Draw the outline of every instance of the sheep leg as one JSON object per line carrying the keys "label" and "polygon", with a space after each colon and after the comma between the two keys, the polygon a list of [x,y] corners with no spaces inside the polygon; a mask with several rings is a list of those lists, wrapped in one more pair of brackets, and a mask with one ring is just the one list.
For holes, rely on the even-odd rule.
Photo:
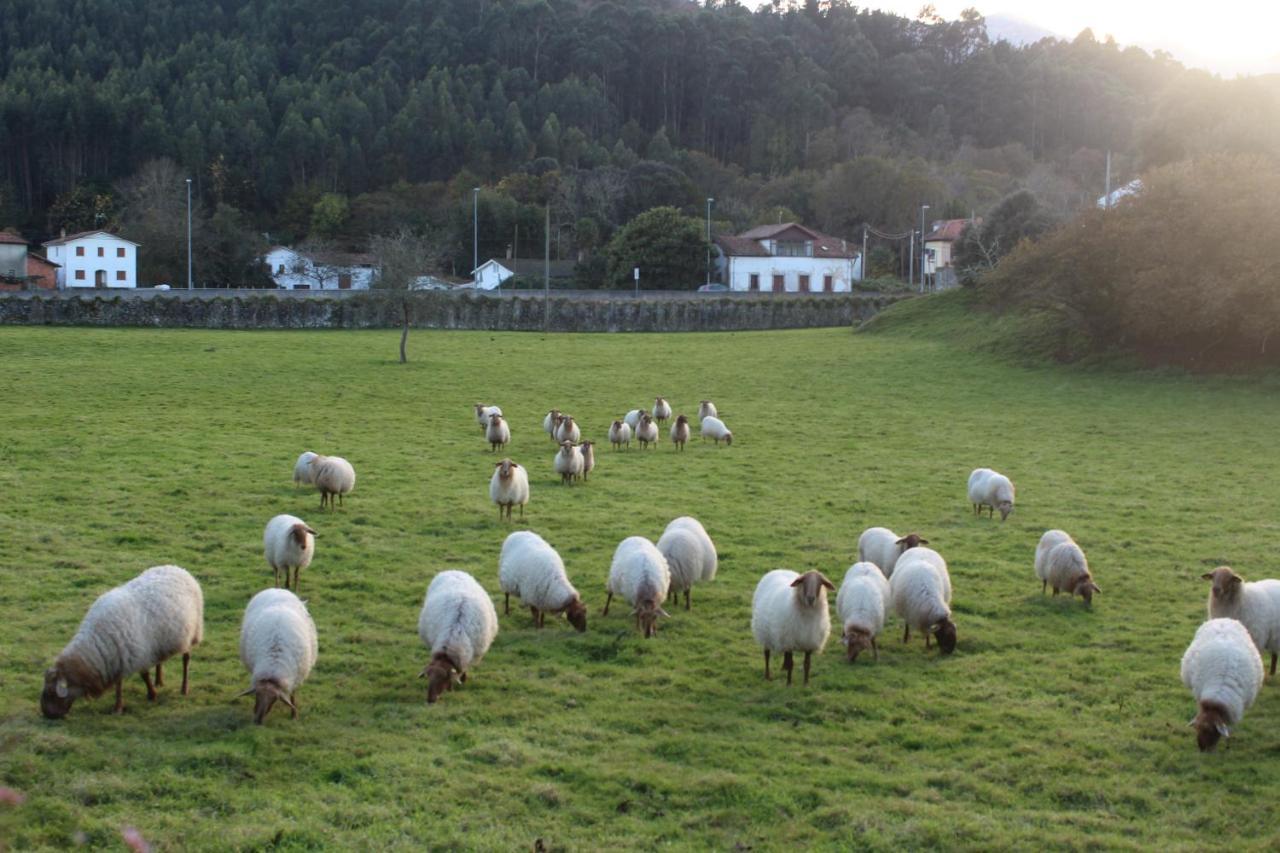
{"label": "sheep leg", "polygon": [[509,615],[510,611],[509,604],[509,593],[504,593],[504,615]]}
{"label": "sheep leg", "polygon": [[610,591],[607,595],[606,605],[604,607],[601,616],[607,616],[612,597],[612,593]]}
{"label": "sheep leg", "polygon": [[767,647],[764,649],[765,667],[765,676],[766,680],[771,680],[770,665],[770,651]]}
{"label": "sheep leg", "polygon": [[345,506],[344,499],[344,497],[342,493],[338,493],[338,497],[339,505],[341,506]]}
{"label": "sheep leg", "polygon": [[871,639],[871,645],[873,652],[873,659],[878,663],[878,649],[875,638],[873,636]]}
{"label": "sheep leg", "polygon": [[1046,594],[1047,588],[1047,579],[1046,579],[1042,581],[1042,595]]}
{"label": "sheep leg", "polygon": [[[521,518],[523,519],[524,517],[524,503],[520,504]],[[510,518],[510,510],[508,510],[508,518]]]}
{"label": "sheep leg", "polygon": [[691,590],[687,589],[684,592],[685,608],[687,612],[691,609],[690,596]]}
{"label": "sheep leg", "polygon": [[113,714],[123,714],[124,710],[123,696],[122,695],[123,679],[121,679],[116,682],[116,696],[115,705],[113,709]]}
{"label": "sheep leg", "polygon": [[784,658],[783,667],[787,674],[787,686],[791,686],[792,682],[792,677],[794,664],[793,655],[791,651],[784,652]]}
{"label": "sheep leg", "polygon": [[931,635],[926,630],[926,650],[931,648]]}
{"label": "sheep leg", "polygon": [[1276,672],[1277,660],[1277,654],[1273,651],[1271,658],[1270,671],[1270,675],[1274,676]]}
{"label": "sheep leg", "polygon": [[279,569],[273,565],[274,582],[274,586],[277,587],[279,586]]}
{"label": "sheep leg", "polygon": [[163,684],[162,663],[157,663],[154,682],[156,687],[161,687]]}
{"label": "sheep leg", "polygon": [[148,700],[153,702],[157,699],[157,694],[153,683],[149,669],[142,671],[141,676],[147,688],[147,696]]}
{"label": "sheep leg", "polygon": [[903,642],[904,644],[909,642],[910,628],[909,624],[904,627],[904,631]]}
{"label": "sheep leg", "polygon": [[539,614],[537,607],[530,606],[531,615],[534,623],[534,627],[540,627],[538,618]]}
{"label": "sheep leg", "polygon": [[804,657],[803,665],[804,673],[804,685],[808,685],[810,676],[811,652],[806,650]]}
{"label": "sheep leg", "polygon": [[290,717],[292,719],[297,719],[298,715],[298,703],[296,699],[296,693],[290,695],[291,708]]}
{"label": "sheep leg", "polygon": [[186,696],[189,692],[189,682],[188,678],[189,672],[190,652],[184,654],[182,659],[183,667],[183,672],[181,688],[181,693]]}

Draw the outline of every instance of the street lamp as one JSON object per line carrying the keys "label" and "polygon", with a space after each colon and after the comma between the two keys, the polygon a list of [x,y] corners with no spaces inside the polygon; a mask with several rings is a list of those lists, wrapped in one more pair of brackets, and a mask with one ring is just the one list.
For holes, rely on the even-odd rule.
{"label": "street lamp", "polygon": [[709,288],[711,281],[711,207],[715,199],[709,196],[706,200],[706,220],[707,260],[706,267],[706,284]]}
{"label": "street lamp", "polygon": [[477,277],[478,263],[478,199],[479,187],[473,187],[473,282],[478,283]]}
{"label": "street lamp", "polygon": [[186,178],[187,200],[187,289],[192,289],[192,237],[191,214],[191,188],[192,182],[190,178]]}
{"label": "street lamp", "polygon": [[920,246],[921,256],[920,275],[921,273],[920,288],[921,292],[924,292],[925,286],[925,262],[927,253],[925,247],[925,212],[930,209],[930,205],[921,205],[921,242]]}

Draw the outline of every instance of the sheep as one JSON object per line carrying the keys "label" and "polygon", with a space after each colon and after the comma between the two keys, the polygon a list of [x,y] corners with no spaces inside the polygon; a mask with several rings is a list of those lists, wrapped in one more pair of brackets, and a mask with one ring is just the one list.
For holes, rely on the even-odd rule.
{"label": "sheep", "polygon": [[612,445],[615,450],[621,449],[624,444],[629,450],[629,446],[632,436],[632,429],[628,424],[621,420],[615,419],[611,425],[609,433],[609,438]]}
{"label": "sheep", "polygon": [[495,414],[490,416],[489,423],[486,433],[486,439],[491,445],[491,452],[506,446],[510,441],[510,428],[501,415]]}
{"label": "sheep", "polygon": [[953,652],[956,644],[956,627],[950,615],[951,585],[945,561],[937,552],[929,548],[917,547],[903,554],[897,562],[890,583],[890,593],[895,611],[905,622],[904,643],[909,641],[911,627],[926,633],[926,649],[930,644],[930,634],[937,638],[940,651],[945,655]]}
{"label": "sheep", "polygon": [[787,686],[792,684],[793,652],[804,651],[804,685],[809,683],[811,655],[823,650],[831,632],[826,590],[834,590],[834,585],[820,572],[813,570],[801,574],[785,569],[776,569],[763,576],[754,592],[752,610],[752,629],[754,637],[764,650],[766,680],[771,680],[770,663],[771,651],[784,654],[783,669],[787,672]]}
{"label": "sheep", "polygon": [[1257,696],[1263,681],[1263,662],[1247,627],[1237,620],[1229,618],[1213,618],[1199,625],[1193,640],[1182,657],[1180,670],[1182,682],[1190,689],[1197,703],[1197,714],[1188,725],[1197,729],[1197,743],[1201,751],[1213,750],[1221,737],[1230,737],[1229,725],[1238,724]]}
{"label": "sheep", "polygon": [[641,417],[644,413],[643,409],[636,408],[628,411],[623,418],[624,422],[628,425],[634,435],[638,428]]}
{"label": "sheep", "polygon": [[493,414],[503,415],[501,408],[497,406],[492,406],[477,402],[474,406],[475,416],[478,424],[482,432],[486,432],[489,422],[489,416]]}
{"label": "sheep", "polygon": [[581,434],[580,429],[573,418],[567,415],[563,415],[556,432],[556,438],[558,442],[563,442],[567,441],[573,444],[578,444],[581,439]]}
{"label": "sheep", "polygon": [[[96,698],[114,683],[116,689],[114,713],[123,713],[122,680],[132,673],[141,673],[150,702],[157,698],[155,687],[163,685],[162,663],[173,655],[181,654],[183,663],[181,694],[189,694],[189,666],[192,649],[203,640],[203,592],[198,582],[185,570],[172,564],[150,568],[124,584],[102,594],[90,607],[74,636],[45,673],[40,705],[44,716],[55,720],[67,716],[76,698]],[[149,670],[155,665],[154,686]]]}
{"label": "sheep", "polygon": [[636,625],[646,639],[656,635],[658,616],[670,617],[661,606],[667,596],[671,580],[670,570],[666,559],[655,545],[644,537],[632,536],[622,541],[615,550],[606,587],[607,597],[602,616],[606,616],[613,596],[619,595],[632,606],[632,614],[636,619]]}
{"label": "sheep", "polygon": [[658,428],[652,417],[647,413],[643,413],[635,433],[642,450],[651,445],[656,446],[659,434]]}
{"label": "sheep", "polygon": [[495,470],[490,480],[489,491],[491,500],[498,507],[500,520],[505,516],[506,520],[511,520],[513,507],[519,506],[523,518],[525,505],[529,502],[530,492],[527,470],[509,458],[505,458],[495,464]]}
{"label": "sheep", "polygon": [[660,425],[672,417],[672,410],[669,404],[665,398],[660,396],[655,398],[655,402],[652,411],[652,416]]}
{"label": "sheep", "polygon": [[700,422],[708,417],[718,417],[718,412],[714,403],[710,400],[701,400],[699,405],[698,420]]}
{"label": "sheep", "polygon": [[869,647],[873,653],[874,659],[878,661],[878,649],[875,638],[883,630],[886,604],[890,598],[890,583],[875,563],[862,561],[852,565],[846,573],[837,595],[836,609],[843,627],[842,638],[848,661],[854,663],[861,652]]}
{"label": "sheep", "polygon": [[1068,534],[1061,530],[1053,529],[1043,534],[1036,550],[1034,566],[1037,577],[1042,580],[1042,595],[1050,585],[1055,596],[1063,589],[1073,596],[1078,592],[1087,606],[1091,604],[1093,594],[1101,592],[1091,574],[1083,551]]}
{"label": "sheep", "polygon": [[1003,522],[1013,512],[1015,492],[1014,485],[1006,476],[988,468],[978,468],[971,472],[968,482],[968,496],[976,515],[980,517],[982,507],[988,507],[992,518],[996,509],[1000,510]]}
{"label": "sheep", "polygon": [[301,454],[296,461],[293,476],[293,480],[295,487],[299,485],[313,485],[313,470],[310,461],[319,455],[310,451],[306,451]]}
{"label": "sheep", "polygon": [[465,683],[469,669],[483,658],[498,632],[497,614],[489,595],[471,575],[458,570],[446,570],[437,574],[428,587],[419,619],[419,635],[432,656],[418,677],[427,679],[427,703],[435,703],[442,693],[453,688],[455,680]]}
{"label": "sheep", "polygon": [[343,496],[355,489],[356,475],[353,467],[346,459],[336,456],[318,456],[311,461],[314,484],[321,494],[321,506],[322,510],[327,504],[331,510],[335,509],[334,501],[335,495],[339,503],[343,503]]}
{"label": "sheep", "polygon": [[291,720],[298,717],[297,691],[308,677],[318,656],[318,644],[316,627],[303,601],[288,590],[266,589],[253,596],[246,608],[242,623],[240,642],[240,660],[251,675],[252,685],[239,696],[255,695],[254,723],[261,725],[276,702],[281,701],[290,708]]}
{"label": "sheep", "polygon": [[902,554],[908,550],[928,543],[928,540],[913,532],[901,537],[888,528],[880,527],[872,527],[863,531],[858,540],[858,561],[874,563],[881,571],[886,579],[891,578],[896,564]]}
{"label": "sheep", "polygon": [[686,610],[691,609],[690,594],[692,585],[714,579],[718,565],[718,556],[715,546],[702,524],[692,517],[684,516],[670,522],[657,542],[657,547],[667,561],[670,574],[670,588],[673,601],[678,601],[679,593],[683,590]]}
{"label": "sheep", "polygon": [[504,614],[510,614],[509,599],[515,593],[531,610],[536,628],[543,628],[546,613],[557,614],[563,613],[577,631],[585,633],[587,610],[578,592],[568,580],[561,557],[542,537],[532,531],[518,531],[509,535],[502,546],[499,563],[499,582],[504,595]]}
{"label": "sheep", "polygon": [[710,416],[702,420],[700,428],[700,433],[703,440],[709,437],[713,439],[718,447],[721,440],[725,442],[727,446],[732,444],[733,436],[724,423],[718,417]]}
{"label": "sheep", "polygon": [[550,409],[544,417],[543,424],[543,429],[548,435],[551,440],[555,441],[555,433],[558,426],[561,415],[560,411],[556,409]]}
{"label": "sheep", "polygon": [[1247,583],[1228,566],[1222,566],[1202,575],[1202,579],[1213,582],[1208,601],[1208,619],[1232,618],[1242,622],[1260,651],[1271,651],[1270,674],[1275,676],[1277,655],[1280,650],[1280,580],[1268,579]]}
{"label": "sheep", "polygon": [[583,458],[580,450],[567,440],[562,442],[554,460],[555,471],[560,475],[562,485],[570,485],[573,480],[581,476],[583,468]]}
{"label": "sheep", "polygon": [[674,446],[678,451],[682,451],[690,436],[690,429],[687,416],[682,414],[677,416],[670,430],[670,438]]}
{"label": "sheep", "polygon": [[264,557],[275,573],[275,585],[280,586],[280,574],[283,569],[286,590],[290,588],[290,569],[293,573],[292,589],[297,592],[300,571],[308,567],[314,557],[314,542],[317,532],[300,519],[290,514],[281,514],[272,518],[267,524],[264,531]]}
{"label": "sheep", "polygon": [[579,451],[582,457],[583,464],[581,476],[581,480],[587,480],[590,473],[594,468],[594,443],[590,441],[583,441],[579,446]]}

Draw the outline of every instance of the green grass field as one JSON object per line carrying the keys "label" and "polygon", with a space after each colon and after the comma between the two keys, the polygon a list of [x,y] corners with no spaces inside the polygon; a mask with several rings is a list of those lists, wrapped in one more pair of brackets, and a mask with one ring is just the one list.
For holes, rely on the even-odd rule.
{"label": "green grass field", "polygon": [[[0,843],[15,849],[120,845],[120,827],[133,825],[158,848],[530,849],[727,848],[1272,848],[1280,842],[1280,686],[1271,681],[1235,735],[1216,754],[1198,754],[1178,662],[1203,615],[1207,587],[1198,574],[1225,561],[1249,578],[1276,575],[1280,463],[1274,450],[1280,405],[1275,383],[1013,366],[890,320],[877,335],[845,330],[661,336],[414,332],[408,366],[395,363],[398,332],[239,332],[0,328],[0,783],[25,793],[24,805],[0,805]],[[808,689],[765,680],[749,627],[751,590],[772,568],[821,569],[838,585],[867,525],[922,531],[950,562],[960,645],[949,659],[901,641],[901,621],[889,619],[879,660],[846,665],[835,633]],[[442,568],[470,570],[499,602],[496,555],[509,530],[486,499],[493,458],[471,416],[474,401],[500,403],[513,425],[512,457],[531,468],[532,499],[523,523],[556,545],[592,611],[585,635],[558,619],[537,632],[526,610],[502,617],[499,638],[466,685],[427,707],[416,622],[427,583]],[[41,678],[96,596],[156,563],[187,567],[205,587],[205,642],[193,655],[191,696],[179,696],[174,675],[152,706],[138,677],[126,682],[126,714],[111,716],[111,696],[77,704],[63,722],[39,717]],[[300,720],[278,709],[257,728],[236,646],[245,603],[273,578],[260,553],[263,524],[280,511],[302,515],[321,535],[301,587],[320,632],[320,661],[300,693]],[[720,548],[720,575],[644,642],[620,607],[599,619],[612,549],[627,535],[657,536],[679,514],[698,516]],[[684,413],[713,397],[737,438],[730,449],[703,445],[613,454],[605,441],[589,484],[559,487],[540,417],[552,405],[576,414],[587,437],[603,440],[609,419],[661,393]],[[1102,590],[1093,605],[1042,596],[1031,565],[1039,535],[1062,526],[1084,546]],[[294,459],[304,449],[345,455],[359,471],[357,491],[332,515],[290,481]],[[1018,484],[1018,507],[1007,523],[972,518],[964,481],[980,464],[1004,471]]]}

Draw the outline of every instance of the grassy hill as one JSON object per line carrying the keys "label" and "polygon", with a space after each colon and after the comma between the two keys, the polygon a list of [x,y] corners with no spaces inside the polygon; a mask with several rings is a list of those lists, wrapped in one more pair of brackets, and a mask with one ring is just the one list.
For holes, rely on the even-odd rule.
{"label": "grassy hill", "polygon": [[[0,783],[25,793],[24,805],[0,805],[0,842],[17,849],[114,845],[127,825],[161,848],[392,848],[573,849],[678,847],[1235,848],[1280,842],[1270,805],[1279,794],[1280,699],[1272,682],[1223,749],[1201,756],[1186,725],[1194,704],[1178,679],[1179,658],[1204,615],[1206,569],[1228,562],[1250,579],[1274,574],[1280,463],[1273,451],[1280,396],[1254,382],[1018,366],[1000,353],[971,351],[985,323],[957,324],[963,293],[886,311],[879,335],[842,330],[665,336],[414,333],[408,366],[395,365],[398,333],[218,333],[171,331],[0,328],[0,542]],[[767,682],[749,628],[751,591],[761,575],[778,566],[821,569],[838,584],[867,525],[921,531],[950,562],[960,646],[949,659],[901,642],[901,621],[888,622],[879,661],[846,665],[834,636],[808,689]],[[559,621],[535,631],[526,610],[503,616],[495,645],[465,686],[427,707],[416,621],[427,582],[444,567],[470,570],[498,600],[497,553],[509,530],[486,499],[492,460],[469,408],[476,401],[500,403],[513,423],[512,457],[531,467],[533,495],[524,523],[556,545],[592,611],[585,635]],[[167,685],[151,706],[137,677],[125,683],[126,714],[112,717],[109,697],[77,704],[61,723],[38,715],[41,677],[98,593],[164,561],[186,566],[205,586],[206,640],[193,657],[190,697]],[[276,512],[301,514],[321,535],[301,587],[320,631],[320,655],[295,722],[279,710],[255,728],[237,650],[240,614],[251,595],[272,581],[261,553],[262,526]],[[721,573],[644,642],[621,609],[599,618],[612,548],[628,534],[654,537],[679,514],[699,516],[720,548]],[[608,420],[662,393],[681,413],[712,397],[736,435],[734,446],[601,453],[589,484],[559,487],[540,417],[552,405],[576,414],[587,437],[603,439]],[[1102,590],[1093,605],[1041,595],[1031,559],[1041,532],[1064,527],[1084,546]],[[316,494],[292,488],[292,462],[303,449],[343,454],[358,468],[359,485],[341,512],[320,513]],[[974,519],[964,493],[968,471],[980,464],[1003,470],[1018,484],[1018,508],[1006,523]]]}

